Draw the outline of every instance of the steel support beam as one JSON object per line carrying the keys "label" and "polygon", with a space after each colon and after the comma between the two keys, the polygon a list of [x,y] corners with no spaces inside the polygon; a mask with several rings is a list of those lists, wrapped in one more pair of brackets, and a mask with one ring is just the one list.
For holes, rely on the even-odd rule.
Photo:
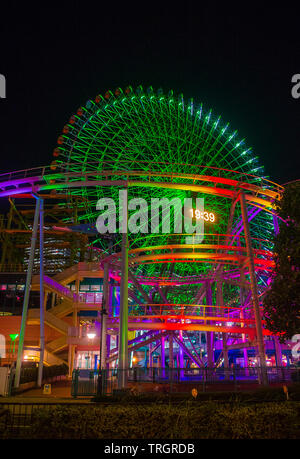
{"label": "steel support beam", "polygon": [[161,339],[161,366],[163,373],[162,375],[164,378],[165,374],[165,365],[166,367],[165,358],[165,336],[162,336]]}
{"label": "steel support beam", "polygon": [[278,337],[276,336],[274,336],[274,343],[275,351],[276,365],[278,366],[282,366],[282,352]]}
{"label": "steel support beam", "polygon": [[[191,353],[183,341],[180,337],[180,334],[179,337],[175,334],[174,335],[174,339],[177,343],[179,346],[179,352],[181,351],[183,356],[183,352],[184,353],[190,357],[196,365],[200,368],[201,366],[200,360]],[[182,367],[180,363],[180,368],[183,368],[183,365]]]}
{"label": "steel support beam", "polygon": [[[225,379],[228,379],[229,373],[229,361],[228,354],[227,337],[227,333],[222,333],[222,352],[224,360]],[[223,295],[223,280],[220,273],[217,278],[217,283],[216,300],[217,304],[221,306],[222,307],[224,306]]]}
{"label": "steel support beam", "polygon": [[[133,284],[141,294],[143,297],[146,303],[151,303],[151,300],[136,278],[135,277],[131,272],[128,272],[128,273],[127,277],[131,280]],[[127,254],[127,260],[128,258],[128,252]],[[123,254],[122,257],[123,259]],[[128,260],[127,263],[128,265]],[[128,284],[128,281],[127,282]]]}
{"label": "steel support beam", "polygon": [[[208,367],[213,367],[214,365],[214,349],[213,351],[214,343],[214,332],[208,331],[206,333],[206,341],[207,355],[207,359]],[[210,282],[206,282],[206,305],[211,305],[213,304],[212,297],[212,291]],[[209,309],[207,313],[209,316]]]}
{"label": "steel support beam", "polygon": [[30,293],[30,287],[34,260],[34,256],[36,244],[38,223],[39,218],[40,206],[40,199],[36,197],[36,202],[33,226],[29,259],[27,272],[23,304],[22,316],[20,334],[19,339],[17,359],[14,385],[15,389],[19,387],[20,381],[21,368],[23,355],[23,350],[25,334],[27,317],[29,297]]}
{"label": "steel support beam", "polygon": [[119,334],[119,341],[118,370],[118,389],[125,389],[127,386],[128,353],[128,254],[129,250],[128,241],[128,189],[124,189],[123,192],[122,225],[123,223],[122,246],[121,278],[120,299],[120,311]]}
{"label": "steel support beam", "polygon": [[161,297],[164,303],[167,303],[165,304],[169,303],[169,302],[166,297],[162,289],[161,289],[158,285],[157,290]]}
{"label": "steel support beam", "polygon": [[[197,362],[195,362],[199,367],[204,366],[204,362],[203,362],[201,357],[198,353],[190,338],[189,333],[188,335],[187,331],[184,331],[184,334],[185,336],[188,340],[191,346],[191,347],[195,354],[194,357],[195,358]],[[200,350],[201,348],[201,333],[199,334],[200,338]],[[193,355],[193,353],[190,354]],[[201,350],[200,353],[201,355]]]}
{"label": "steel support beam", "polygon": [[43,199],[40,198],[40,223],[39,227],[40,231],[40,264],[40,354],[38,372],[38,377],[37,384],[40,388],[42,384],[43,368],[43,364],[45,347],[45,341],[44,318],[45,305],[44,290],[44,212]]}
{"label": "steel support beam", "polygon": [[[243,307],[245,306],[246,301],[246,297],[244,288],[240,287],[240,299],[242,310],[241,308],[240,315],[241,319],[244,319],[244,311]],[[247,349],[245,346],[243,349],[244,362],[244,366],[246,369],[246,374],[248,377],[248,365],[249,367]],[[245,281],[245,276],[244,267],[240,267],[240,277],[242,281]],[[246,335],[242,333],[242,341],[246,343]],[[243,323],[241,323],[241,327],[243,327],[246,325]]]}
{"label": "steel support beam", "polygon": [[244,228],[244,232],[246,244],[247,252],[247,262],[249,269],[254,312],[255,318],[258,347],[259,366],[261,367],[262,384],[267,385],[268,383],[266,361],[265,356],[265,349],[264,344],[262,327],[259,304],[257,285],[255,270],[253,251],[251,241],[250,229],[248,220],[246,200],[243,192],[240,192],[240,201],[242,213]]}
{"label": "steel support beam", "polygon": [[[151,343],[159,340],[162,338],[166,338],[168,335],[168,333],[164,331],[161,332],[146,340],[144,340],[129,347],[129,351],[132,352],[142,347],[144,347]],[[118,353],[113,353],[112,351],[112,355],[109,357],[108,361],[111,362],[117,359],[118,357]]]}
{"label": "steel support beam", "polygon": [[184,361],[183,344],[183,331],[181,330],[179,330],[179,339],[180,343],[179,352],[179,366],[181,370],[180,373],[180,378],[182,379],[184,375],[183,369],[184,367]]}
{"label": "steel support beam", "polygon": [[171,332],[170,331],[168,339],[169,343],[169,368],[172,369],[174,368],[174,362],[173,345],[173,333]]}
{"label": "steel support beam", "polygon": [[106,364],[107,350],[106,348],[107,344],[107,312],[109,308],[109,294],[110,290],[109,281],[109,267],[108,263],[104,263],[103,284],[103,289],[102,306],[100,314],[101,314],[100,342],[100,359],[99,357],[100,369],[102,370],[106,368]]}

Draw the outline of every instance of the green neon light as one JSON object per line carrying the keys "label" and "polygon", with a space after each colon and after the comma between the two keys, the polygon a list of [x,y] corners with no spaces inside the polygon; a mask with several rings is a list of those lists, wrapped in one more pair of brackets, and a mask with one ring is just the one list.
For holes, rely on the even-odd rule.
{"label": "green neon light", "polygon": [[18,334],[14,333],[16,334],[11,334],[9,335],[11,339],[10,350],[10,352],[13,352],[14,354],[15,350],[15,344],[16,340],[19,335],[20,334]]}
{"label": "green neon light", "polygon": [[11,334],[9,335],[12,341],[15,341],[19,335],[20,334]]}

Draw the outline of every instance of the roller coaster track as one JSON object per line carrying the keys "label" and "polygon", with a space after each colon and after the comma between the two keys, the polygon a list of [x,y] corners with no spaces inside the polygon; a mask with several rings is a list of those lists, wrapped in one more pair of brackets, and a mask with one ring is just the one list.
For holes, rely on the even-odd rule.
{"label": "roller coaster track", "polygon": [[[148,170],[125,171],[121,169],[117,171],[107,170],[94,170],[75,173],[66,173],[63,169],[65,165],[61,164],[57,168],[62,171],[53,173],[49,166],[4,174],[0,175],[0,197],[11,196],[34,193],[50,190],[59,190],[78,187],[101,186],[155,187],[196,191],[230,198],[234,198],[237,190],[245,191],[246,200],[255,206],[271,212],[275,209],[274,200],[279,199],[283,191],[283,187],[260,177],[261,187],[241,180],[224,178],[219,175],[224,169],[211,168],[216,175],[183,174],[178,172],[164,173]],[[239,178],[251,179],[255,177],[248,174],[238,174]],[[103,167],[113,165],[104,162]],[[159,177],[168,181],[157,181]],[[182,183],[183,178],[187,183]],[[121,175],[124,179],[120,180]]]}

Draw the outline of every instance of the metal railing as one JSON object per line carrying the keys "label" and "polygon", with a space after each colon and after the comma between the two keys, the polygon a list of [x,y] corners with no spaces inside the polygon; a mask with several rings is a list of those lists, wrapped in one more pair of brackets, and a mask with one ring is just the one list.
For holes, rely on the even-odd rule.
{"label": "metal railing", "polygon": [[218,317],[225,318],[229,323],[232,319],[236,322],[246,323],[250,321],[251,324],[254,320],[252,310],[246,312],[243,318],[240,317],[240,314],[243,309],[237,306],[232,307],[230,306],[219,306],[209,305],[193,304],[167,303],[163,304],[151,303],[146,304],[128,304],[128,312],[130,316],[160,316],[164,315],[187,316],[213,317],[217,319]]}
{"label": "metal railing", "polygon": [[[199,368],[161,368],[157,367],[147,368],[135,367],[124,370],[112,369],[99,371],[95,370],[89,370],[77,369],[73,371],[72,380],[71,393],[72,397],[104,395],[113,395],[118,389],[118,380],[121,372],[125,370],[129,388],[139,391],[143,384],[143,391],[160,390],[172,393],[185,391],[189,391],[189,387],[195,385],[200,386],[202,391],[214,389],[227,391],[231,389],[235,390],[252,385],[259,385],[262,380],[262,373],[263,369],[260,367],[251,367],[241,368],[237,367],[223,368],[211,368],[207,367]],[[280,383],[287,383],[300,382],[300,367],[267,367],[267,376],[269,384]]]}
{"label": "metal railing", "polygon": [[82,303],[95,304],[102,304],[103,292],[99,291],[100,292],[80,292],[78,296],[78,302]]}
{"label": "metal railing", "polygon": [[48,276],[44,275],[44,281],[45,285],[49,285],[54,289],[61,293],[61,295],[62,295],[72,300],[73,301],[77,301],[77,297],[76,293],[71,292],[69,288],[62,285],[53,279]]}

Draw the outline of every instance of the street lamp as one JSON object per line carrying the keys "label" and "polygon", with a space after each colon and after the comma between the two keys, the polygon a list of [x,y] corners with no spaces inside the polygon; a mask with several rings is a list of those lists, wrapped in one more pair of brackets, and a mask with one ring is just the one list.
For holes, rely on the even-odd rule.
{"label": "street lamp", "polygon": [[91,332],[87,333],[88,340],[89,339],[91,340],[95,338],[96,334],[95,332]]}

